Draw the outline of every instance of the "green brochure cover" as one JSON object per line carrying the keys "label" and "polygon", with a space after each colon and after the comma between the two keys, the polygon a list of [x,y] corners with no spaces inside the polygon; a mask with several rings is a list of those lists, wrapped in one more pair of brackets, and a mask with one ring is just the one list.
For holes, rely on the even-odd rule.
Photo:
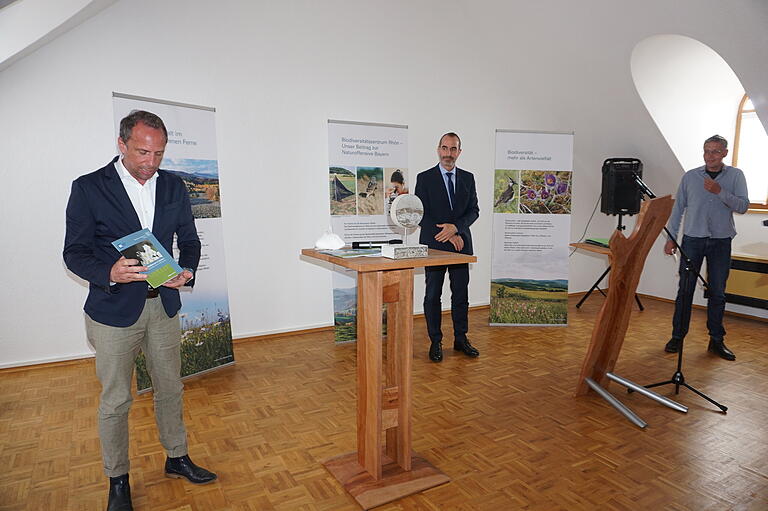
{"label": "green brochure cover", "polygon": [[139,264],[148,268],[144,273],[148,274],[147,283],[153,288],[157,288],[178,275],[182,273],[182,269],[156,238],[149,229],[143,229],[112,242],[113,246],[128,259],[138,259]]}

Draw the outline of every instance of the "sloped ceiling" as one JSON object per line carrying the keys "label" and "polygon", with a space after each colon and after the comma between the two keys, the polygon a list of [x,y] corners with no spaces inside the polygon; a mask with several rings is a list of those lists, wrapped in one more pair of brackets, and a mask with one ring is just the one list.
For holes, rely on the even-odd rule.
{"label": "sloped ceiling", "polygon": [[59,0],[52,2],[45,0],[0,0],[0,71],[75,27],[116,2],[118,0]]}

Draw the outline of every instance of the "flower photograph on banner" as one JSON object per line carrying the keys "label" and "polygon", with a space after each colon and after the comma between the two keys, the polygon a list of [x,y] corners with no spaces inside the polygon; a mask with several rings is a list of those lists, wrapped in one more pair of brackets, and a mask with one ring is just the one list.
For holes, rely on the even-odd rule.
{"label": "flower photograph on banner", "polygon": [[520,174],[520,200],[519,213],[566,214],[571,214],[571,181],[572,171],[544,171],[522,170]]}
{"label": "flower photograph on banner", "polygon": [[329,173],[330,203],[331,215],[356,215],[356,182],[354,168],[340,167],[329,167]]}
{"label": "flower photograph on banner", "polygon": [[518,213],[520,201],[520,170],[508,170],[498,169],[495,171],[494,186],[494,193],[493,197],[494,201],[493,213]]}

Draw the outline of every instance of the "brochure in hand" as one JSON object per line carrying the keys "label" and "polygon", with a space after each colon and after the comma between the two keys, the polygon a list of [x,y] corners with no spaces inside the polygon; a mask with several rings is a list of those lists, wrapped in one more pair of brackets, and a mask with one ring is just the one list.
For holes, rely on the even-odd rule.
{"label": "brochure in hand", "polygon": [[128,259],[138,259],[139,264],[148,268],[144,273],[148,275],[147,282],[152,288],[157,288],[181,273],[182,269],[155,237],[149,229],[143,229],[112,242],[113,246]]}

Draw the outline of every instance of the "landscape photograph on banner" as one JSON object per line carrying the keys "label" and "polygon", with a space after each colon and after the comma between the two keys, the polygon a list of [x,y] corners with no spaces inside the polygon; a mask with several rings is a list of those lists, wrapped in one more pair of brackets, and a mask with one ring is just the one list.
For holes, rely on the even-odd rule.
{"label": "landscape photograph on banner", "polygon": [[[219,306],[212,309],[179,314],[182,332],[180,349],[181,353],[181,377],[183,378],[211,368],[217,367],[234,361],[230,318],[227,306]],[[144,354],[140,353],[136,360],[137,368],[137,388],[140,392],[153,386],[146,365]]]}
{"label": "landscape photograph on banner", "polygon": [[567,303],[568,281],[564,279],[548,280],[500,278],[492,280],[491,289],[490,324],[548,325],[562,325],[567,324]]}
{"label": "landscape photograph on banner", "polygon": [[384,171],[383,167],[357,167],[357,214],[369,216],[372,215],[384,215],[384,202],[385,194]]}
{"label": "landscape photograph on banner", "polygon": [[386,188],[384,197],[385,201],[385,214],[389,217],[391,206],[392,204],[397,197],[401,195],[409,194],[409,188],[408,169],[404,168],[384,168],[384,175],[388,182]]}
{"label": "landscape photograph on banner", "polygon": [[493,213],[519,213],[520,195],[520,170],[514,170],[496,169],[494,181],[494,204]]}
{"label": "landscape photograph on banner", "polygon": [[571,171],[556,171],[522,170],[520,174],[519,198],[519,213],[571,214]]}
{"label": "landscape photograph on banner", "polygon": [[329,169],[329,181],[330,203],[331,215],[355,215],[357,210],[356,178],[355,174],[354,167],[331,166]]}
{"label": "landscape photograph on banner", "polygon": [[356,272],[339,268],[333,274],[334,335],[336,343],[353,342],[356,338],[357,287],[356,289],[357,277]]}
{"label": "landscape photograph on banner", "polygon": [[190,199],[194,218],[221,218],[219,179],[217,160],[192,159],[184,158],[165,158],[161,164],[162,168],[180,177],[185,183]]}

